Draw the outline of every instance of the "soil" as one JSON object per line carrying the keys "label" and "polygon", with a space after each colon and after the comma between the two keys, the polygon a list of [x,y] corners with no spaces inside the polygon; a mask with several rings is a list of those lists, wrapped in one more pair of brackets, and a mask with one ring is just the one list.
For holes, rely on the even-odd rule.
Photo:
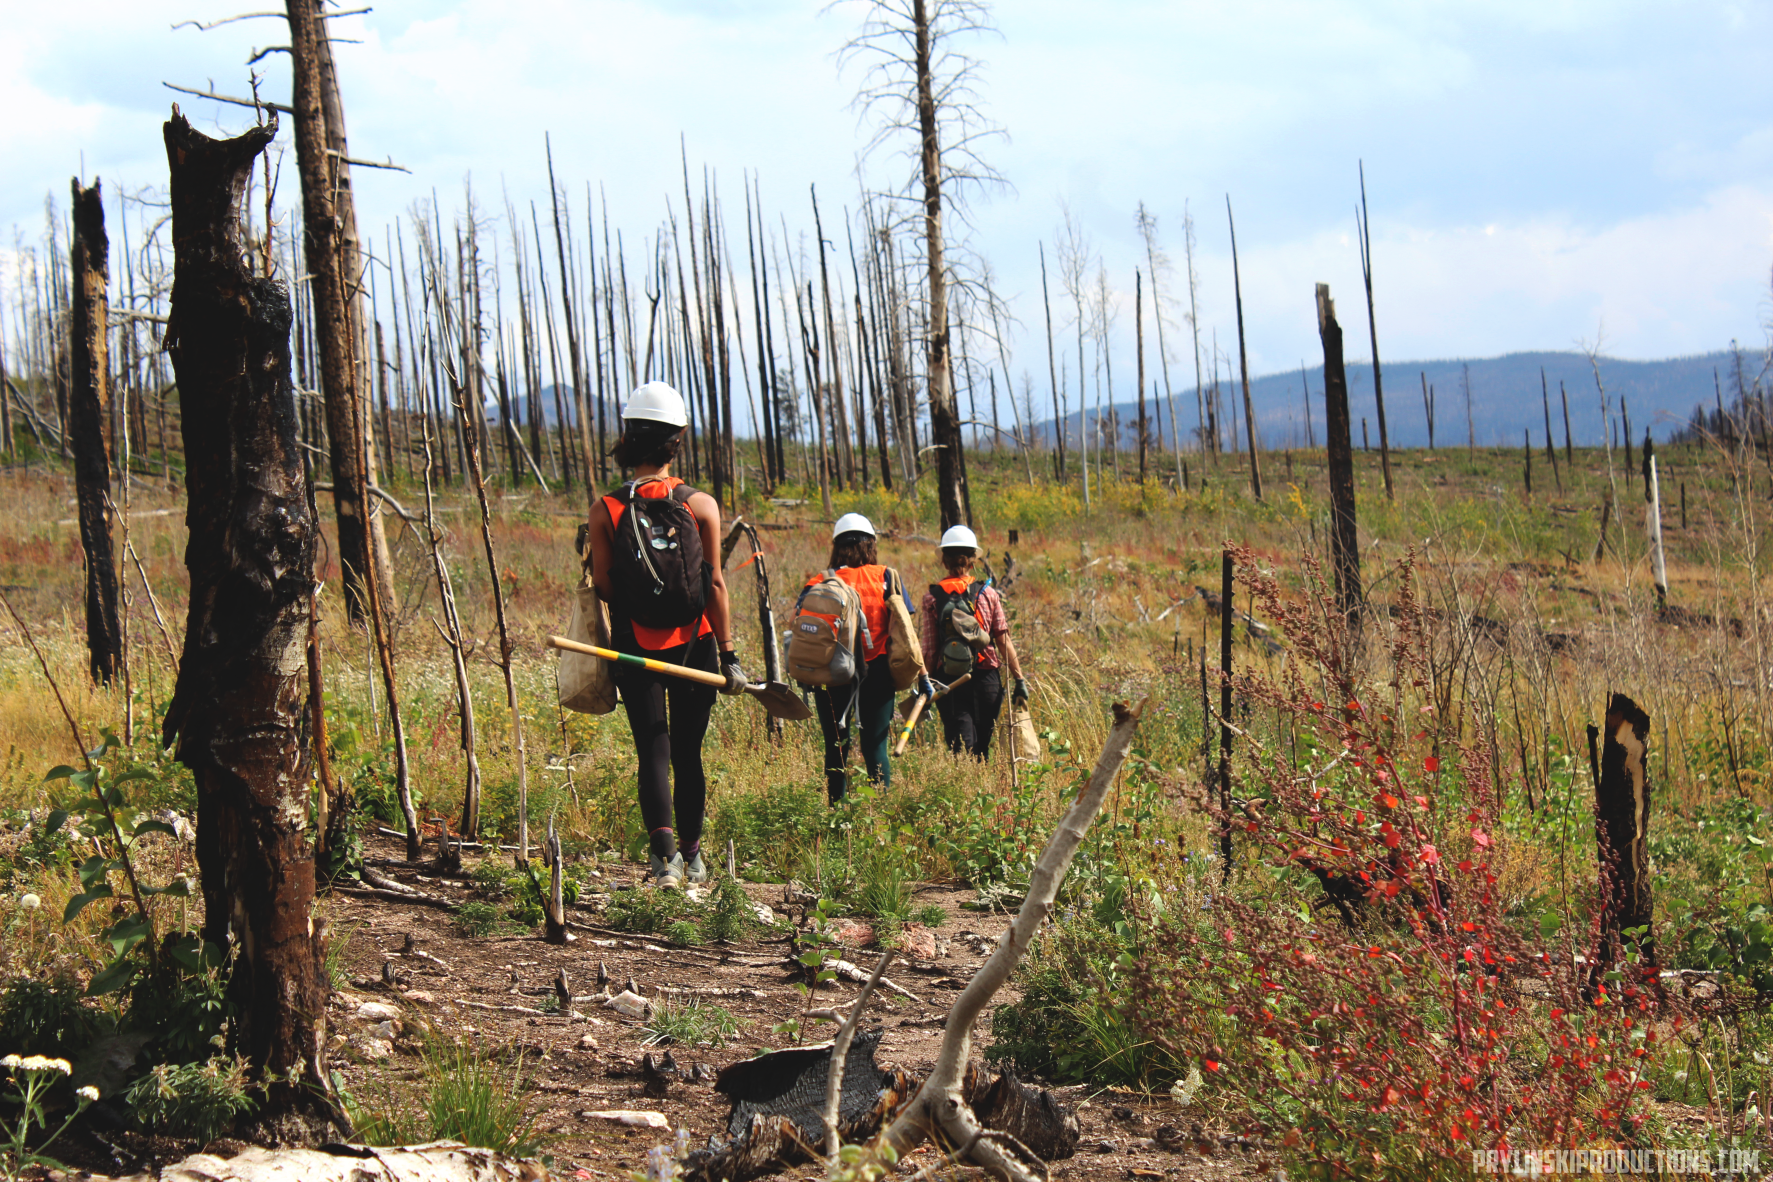
{"label": "soil", "polygon": [[[457,934],[450,913],[435,907],[335,893],[329,922],[351,935],[341,956],[353,983],[334,992],[328,1015],[328,1064],[355,1095],[374,1095],[418,1077],[425,1040],[434,1034],[522,1052],[541,1110],[539,1126],[557,1178],[624,1180],[644,1168],[646,1151],[686,1127],[695,1146],[724,1131],[730,1104],[694,1071],[698,1063],[714,1069],[791,1043],[771,1028],[805,1008],[783,935],[703,948],[668,947],[662,939],[602,929],[585,909],[574,909],[575,943],[551,946],[534,933],[472,938]],[[1078,1087],[1056,1088],[1060,1098],[1077,1107],[1083,1134],[1076,1156],[1053,1164],[1053,1178],[1078,1180],[1271,1178],[1276,1158],[1269,1150],[1204,1131],[1169,1099]],[[897,958],[886,975],[918,1000],[882,989],[870,1003],[870,1016],[885,1027],[876,1062],[922,1075],[934,1063],[943,1033],[942,1018],[1010,917],[961,909],[976,893],[932,884],[919,890],[916,905],[940,904],[950,917],[936,932],[939,954],[932,962]],[[744,990],[747,995],[706,997],[738,1018],[739,1036],[721,1048],[646,1045],[645,1020],[625,1017],[597,1001],[576,1001],[572,1015],[524,1013],[553,1005],[555,977],[563,969],[577,998],[595,994],[600,962],[618,993],[631,977],[643,996],[655,998],[668,988]],[[99,1144],[71,1129],[59,1156],[70,1165],[113,1175],[175,1160],[196,1146],[126,1134],[107,1135]],[[456,903],[472,898],[468,881],[388,866],[404,852],[392,839],[374,838],[366,856],[386,874]],[[662,1100],[644,1095],[640,1059],[670,1049],[681,1072]],[[604,862],[597,891],[644,889],[644,867]],[[382,1003],[400,1011],[391,1053],[375,1045],[378,1022],[358,1016],[365,1003]],[[595,1113],[615,1110],[660,1113],[671,1129],[627,1127]],[[783,886],[746,883],[750,898],[783,913]],[[860,990],[851,982],[823,986],[815,1005],[841,1004]],[[927,1144],[910,1156],[904,1172],[933,1163]],[[870,970],[879,952],[857,948],[847,958]],[[806,1040],[829,1038],[834,1024],[813,1021]],[[975,1030],[975,1046],[989,1035],[989,1010]],[[795,1176],[823,1177],[816,1163],[794,1171]],[[238,1146],[223,1141],[208,1148],[224,1154]],[[946,1173],[985,1177],[970,1166]],[[428,957],[405,952],[408,937]],[[395,984],[384,982],[384,964],[392,967]],[[1153,1140],[1161,1128],[1171,1151]]]}

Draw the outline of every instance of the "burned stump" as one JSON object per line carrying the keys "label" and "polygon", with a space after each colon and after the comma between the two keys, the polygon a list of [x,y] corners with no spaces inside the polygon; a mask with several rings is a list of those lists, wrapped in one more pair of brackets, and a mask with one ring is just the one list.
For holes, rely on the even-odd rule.
{"label": "burned stump", "polygon": [[1646,712],[1627,696],[1615,692],[1610,699],[1604,721],[1596,790],[1595,814],[1602,888],[1601,945],[1597,968],[1609,967],[1624,954],[1623,942],[1633,930],[1642,962],[1656,964],[1652,931],[1652,888],[1646,848],[1651,794],[1647,748],[1650,721]]}
{"label": "burned stump", "polygon": [[67,433],[73,449],[79,527],[85,562],[85,612],[91,676],[96,684],[107,685],[120,673],[123,659],[110,492],[111,465],[105,430],[111,414],[107,336],[108,308],[108,245],[100,185],[83,188],[77,180],[72,184],[72,238],[73,315]]}
{"label": "burned stump", "polygon": [[205,906],[204,942],[235,952],[228,988],[234,1010],[232,1042],[270,1083],[252,1134],[273,1143],[315,1143],[332,1138],[338,1124],[321,1058],[328,980],[324,967],[324,938],[312,915],[316,872],[306,826],[311,751],[305,727],[309,690],[305,657],[318,534],[300,456],[290,354],[291,304],[283,284],[252,274],[240,236],[240,207],[253,163],[277,132],[275,119],[232,140],[216,141],[193,129],[176,109],[163,130],[169,159],[175,268],[167,341],[182,398],[188,501],[190,609],[176,689],[165,720],[164,740],[193,772],[198,795],[197,855]]}

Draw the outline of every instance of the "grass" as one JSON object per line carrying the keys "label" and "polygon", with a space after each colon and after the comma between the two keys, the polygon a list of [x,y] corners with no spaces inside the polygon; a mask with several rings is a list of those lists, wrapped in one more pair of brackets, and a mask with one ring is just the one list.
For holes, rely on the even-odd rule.
{"label": "grass", "polygon": [[[1200,656],[1216,665],[1219,637],[1195,586],[1217,589],[1221,544],[1245,541],[1290,594],[1300,597],[1329,537],[1323,453],[1264,456],[1267,501],[1251,501],[1241,459],[1192,460],[1193,489],[1107,481],[1086,512],[1076,483],[1028,487],[1008,455],[969,455],[974,519],[995,568],[1013,551],[1019,576],[1006,598],[1046,752],[1036,765],[954,760],[922,725],[884,793],[859,789],[841,810],[826,807],[817,726],[792,726],[778,743],[751,704],[721,700],[703,750],[710,783],[709,850],[733,841],[746,878],[814,886],[839,906],[887,922],[943,923],[942,909],[915,905],[918,881],[1016,888],[1101,745],[1113,700],[1153,700],[1131,761],[1068,879],[1053,929],[1076,940],[1042,949],[1022,987],[1064,1019],[1006,1014],[1004,1035],[1054,1058],[1047,1070],[1166,1086],[1175,1064],[1142,1052],[1091,1003],[1148,904],[1220,873],[1200,794],[1205,771]],[[1419,596],[1434,612],[1430,684],[1449,747],[1489,736],[1510,855],[1495,884],[1518,916],[1582,925],[1596,881],[1584,734],[1610,688],[1631,693],[1650,714],[1659,930],[1724,898],[1734,923],[1666,946],[1685,959],[1755,964],[1773,881],[1764,852],[1773,797],[1773,643],[1762,503],[1732,490],[1728,458],[1702,446],[1660,447],[1671,603],[1743,628],[1658,624],[1642,538],[1641,489],[1596,450],[1578,452],[1559,493],[1539,461],[1533,498],[1521,490],[1519,448],[1395,453],[1396,501],[1385,499],[1376,453],[1355,454],[1364,571],[1375,610],[1368,660],[1384,663],[1397,560],[1415,551]],[[523,502],[494,501],[520,697],[529,724],[531,822],[552,813],[574,853],[644,858],[626,719],[558,714],[545,638],[564,618],[578,497],[525,491]],[[78,540],[65,515],[72,484],[61,472],[0,473],[0,581],[30,621],[87,740],[131,717],[138,750],[150,747],[175,671],[131,570],[131,686],[96,689],[85,675]],[[0,644],[0,968],[15,976],[44,964],[102,962],[97,907],[70,929],[55,921],[78,886],[70,860],[16,816],[60,802],[40,778],[50,764],[78,762],[78,752],[23,645]],[[449,673],[428,623],[423,554],[399,532],[392,538],[403,599],[398,660],[419,807],[455,813],[464,769]],[[384,809],[392,740],[360,634],[329,609],[321,627],[335,767]],[[739,884],[719,881],[706,907],[673,892],[613,891],[605,923],[691,942],[741,939],[755,927]],[[879,490],[833,493],[836,511],[864,510],[882,530],[881,553],[914,587],[933,578],[934,499],[914,503]],[[827,526],[768,504],[754,488],[736,507],[764,532],[777,599],[825,562]],[[188,606],[180,516],[134,519],[132,537],[174,636]],[[499,727],[484,727],[479,755],[486,786],[484,839],[515,831],[516,760]],[[1704,1056],[1737,1092],[1766,1071],[1752,1056],[1770,1040],[1751,1024],[1705,1045]],[[490,935],[512,903],[508,872],[489,861],[461,930]],[[485,569],[465,558],[452,569],[466,630],[484,634],[493,626]],[[1277,760],[1322,760],[1259,709],[1236,721]],[[1232,892],[1279,908],[1310,904],[1307,886],[1234,874]],[[748,574],[734,579],[739,650],[756,673],[760,648]],[[1280,679],[1306,666],[1238,638],[1236,663]],[[418,1101],[375,1106],[413,1140],[435,1135]],[[478,660],[469,669],[477,701],[491,711],[504,699],[496,669]],[[1602,499],[1618,487],[1607,555],[1593,561]],[[135,509],[180,508],[178,496],[142,488]],[[174,852],[154,846],[153,880],[168,879]],[[439,508],[457,524],[465,497],[448,489]],[[156,899],[156,914],[179,916],[198,904]],[[1575,648],[1549,648],[1544,633],[1581,635]],[[28,915],[12,903],[28,890],[43,902]],[[385,477],[396,497],[410,493],[398,471]],[[1673,1081],[1672,1058],[1647,1077]]]}
{"label": "grass", "polygon": [[739,1024],[736,1018],[723,1007],[692,999],[685,1001],[665,1001],[655,1007],[654,1016],[645,1029],[647,1045],[666,1045],[722,1047],[739,1034]]}
{"label": "grass", "polygon": [[427,1048],[418,1077],[412,1088],[400,1089],[384,1076],[373,1095],[344,1097],[347,1111],[358,1131],[359,1140],[370,1145],[400,1145],[447,1139],[521,1156],[534,1154],[544,1144],[537,1122],[541,1113],[534,1099],[533,1080],[520,1053],[506,1057],[466,1043],[436,1041]]}

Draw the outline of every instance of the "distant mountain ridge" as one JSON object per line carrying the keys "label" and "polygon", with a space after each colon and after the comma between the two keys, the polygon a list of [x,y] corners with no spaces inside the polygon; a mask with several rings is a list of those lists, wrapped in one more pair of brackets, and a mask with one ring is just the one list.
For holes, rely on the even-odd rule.
{"label": "distant mountain ridge", "polygon": [[[1469,436],[1463,382],[1468,371],[1471,390],[1471,432],[1481,446],[1519,446],[1528,430],[1536,447],[1544,445],[1545,421],[1541,392],[1541,368],[1549,395],[1553,441],[1563,444],[1564,426],[1560,382],[1568,398],[1570,430],[1574,444],[1586,447],[1604,442],[1596,368],[1585,354],[1573,352],[1521,352],[1493,358],[1381,362],[1389,440],[1396,447],[1426,447],[1429,441],[1423,394],[1424,382],[1434,391],[1436,446],[1466,445]],[[1695,405],[1713,406],[1720,386],[1727,406],[1734,398],[1736,356],[1723,351],[1647,362],[1598,357],[1599,375],[1615,417],[1623,397],[1636,441],[1648,426],[1659,440],[1689,421]],[[1251,378],[1251,395],[1264,448],[1306,447],[1308,443],[1300,370]],[[1370,362],[1347,365],[1353,444],[1361,446],[1361,420],[1365,417],[1372,447],[1379,446],[1379,433]],[[1175,409],[1186,439],[1191,439],[1197,420],[1194,384],[1180,385],[1178,367],[1170,366]],[[1312,435],[1323,446],[1323,373],[1320,359],[1304,371],[1310,388]],[[1235,375],[1221,375],[1221,399],[1226,415],[1236,415],[1239,440],[1243,434],[1242,391]],[[1123,447],[1136,443],[1137,405],[1117,389]],[[1161,417],[1166,448],[1172,429],[1158,378],[1159,397],[1147,401],[1147,415]],[[1751,388],[1763,365],[1760,353],[1743,352],[1744,375]],[[1054,420],[1049,416],[1035,426],[1043,442],[1051,446]],[[1077,445],[1079,413],[1073,410],[1066,419],[1069,440]],[[1229,447],[1230,429],[1221,427]]]}

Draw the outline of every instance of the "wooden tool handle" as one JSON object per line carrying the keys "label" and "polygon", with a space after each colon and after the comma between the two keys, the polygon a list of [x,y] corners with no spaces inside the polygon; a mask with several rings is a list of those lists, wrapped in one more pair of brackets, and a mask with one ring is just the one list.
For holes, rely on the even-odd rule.
{"label": "wooden tool handle", "polygon": [[926,705],[932,699],[927,696],[919,696],[914,702],[898,739],[892,751],[892,755],[896,757],[903,753],[907,745],[913,729]]}
{"label": "wooden tool handle", "polygon": [[550,635],[546,641],[550,647],[598,657],[614,662],[648,669],[655,672],[677,677],[715,687],[724,687],[728,681],[723,675],[664,662],[581,643],[556,635]]}
{"label": "wooden tool handle", "polygon": [[892,752],[893,757],[903,753],[913,729],[925,708],[929,703],[946,695],[970,680],[971,672],[962,675],[942,690],[932,695],[918,697],[914,703]]}

